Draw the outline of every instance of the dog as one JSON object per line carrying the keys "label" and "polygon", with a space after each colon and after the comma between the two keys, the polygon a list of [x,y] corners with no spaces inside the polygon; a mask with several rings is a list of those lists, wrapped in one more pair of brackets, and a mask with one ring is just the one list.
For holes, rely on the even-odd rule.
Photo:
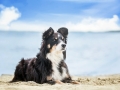
{"label": "dog", "polygon": [[40,50],[40,51],[36,56],[35,58],[27,59],[26,60],[23,58],[16,67],[14,74],[14,77],[11,82],[22,81],[36,81],[34,82],[42,84],[45,83],[53,84],[57,83],[61,84],[62,83],[71,83],[72,81],[67,65],[65,62],[66,56],[66,48],[68,32],[68,29],[64,27],[59,28],[57,32],[54,32],[54,31],[51,27],[43,33],[42,38],[42,44]]}

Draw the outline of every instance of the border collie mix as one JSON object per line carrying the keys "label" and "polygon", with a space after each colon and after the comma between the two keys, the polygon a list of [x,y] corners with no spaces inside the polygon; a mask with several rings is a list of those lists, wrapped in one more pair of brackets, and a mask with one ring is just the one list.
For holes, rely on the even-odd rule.
{"label": "border collie mix", "polygon": [[50,27],[48,30],[43,33],[42,38],[43,39],[41,49],[40,47],[40,51],[36,56],[36,58],[26,59],[26,60],[23,58],[16,67],[13,80],[10,82],[23,81],[34,81],[41,84],[43,83],[47,83],[51,84],[60,83],[60,84],[64,82],[65,83],[71,83],[72,81],[71,77],[68,70],[67,66],[64,60],[65,60],[66,56],[66,50],[65,50],[67,42],[68,29],[63,27],[61,28],[55,33],[53,29]]}

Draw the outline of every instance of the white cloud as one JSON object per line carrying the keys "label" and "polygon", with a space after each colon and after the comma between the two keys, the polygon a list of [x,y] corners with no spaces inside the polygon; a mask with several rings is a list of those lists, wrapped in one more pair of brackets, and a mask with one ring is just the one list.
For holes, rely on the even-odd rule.
{"label": "white cloud", "polygon": [[85,18],[80,21],[81,22],[75,23],[70,22],[66,23],[65,27],[66,26],[67,27],[72,31],[79,31],[88,32],[89,31],[100,32],[114,30],[112,31],[116,30],[120,30],[119,19],[120,18],[116,15],[115,15],[111,18],[95,18],[97,19],[93,18]]}
{"label": "white cloud", "polygon": [[21,14],[18,10],[18,9],[13,6],[9,7],[6,7],[2,5],[0,5],[1,10],[0,13],[0,29],[3,30],[8,30],[10,27],[9,26],[12,21],[13,23],[13,21],[18,19],[21,15]]}
{"label": "white cloud", "polygon": [[26,22],[18,21],[19,22],[14,22],[10,24],[10,30],[21,31],[41,31],[45,30],[49,28],[48,26],[41,23],[30,22]]}
{"label": "white cloud", "polygon": [[25,31],[43,31],[49,28],[49,27],[53,27],[53,29],[57,30],[59,28],[63,26],[63,27],[67,27],[69,30],[70,31],[74,31],[89,32],[87,31],[100,32],[109,31],[120,30],[120,26],[119,23],[120,21],[118,16],[117,15],[113,15],[113,17],[111,18],[95,18],[91,17],[80,19],[80,21],[76,20],[79,21],[75,23],[75,21],[73,22],[74,21],[67,22],[63,24],[64,23],[55,23],[47,22],[49,23],[41,22],[25,22],[23,21],[19,22],[21,21],[17,22],[12,22],[10,25],[10,30]]}
{"label": "white cloud", "polygon": [[[13,6],[11,7],[6,7],[2,5],[0,5],[0,30],[6,30],[23,31],[43,31],[49,28],[49,27],[53,27],[53,29],[57,30],[59,28],[63,26],[63,27],[67,27],[70,31],[78,31],[89,32],[87,31],[101,32],[113,30],[113,31],[116,30],[120,30],[120,20],[118,16],[114,14],[112,18],[101,18],[89,17],[87,18],[86,16],[81,19],[82,18],[77,18],[73,20],[72,18],[63,22],[59,22],[55,23],[51,22],[42,22],[38,20],[38,22],[32,21],[21,21],[17,19],[21,16],[21,14],[18,9]],[[62,17],[65,17],[63,14]],[[79,15],[75,16],[75,17],[79,17],[77,16]],[[69,15],[68,15],[68,16],[72,17]],[[61,19],[61,14],[60,17]]]}
{"label": "white cloud", "polygon": [[[18,18],[21,17],[21,14],[18,9],[13,6],[9,7],[5,7],[4,5],[0,4],[0,30],[5,30],[9,31],[7,30],[22,31],[43,31],[47,29],[51,26],[55,27],[50,23],[51,24],[46,23],[48,24],[44,23],[45,24],[38,22],[37,23],[34,21],[28,21],[30,22],[26,21],[19,21]],[[56,25],[55,23],[54,25]]]}

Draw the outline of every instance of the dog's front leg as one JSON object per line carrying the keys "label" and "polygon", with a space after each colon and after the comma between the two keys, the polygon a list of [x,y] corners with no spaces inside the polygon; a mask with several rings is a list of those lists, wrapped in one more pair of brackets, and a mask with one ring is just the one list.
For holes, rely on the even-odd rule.
{"label": "dog's front leg", "polygon": [[59,80],[54,81],[59,84],[63,84],[63,82]]}
{"label": "dog's front leg", "polygon": [[71,79],[71,77],[69,78],[67,78],[62,81],[62,82],[67,83],[78,84],[80,83],[76,81]]}
{"label": "dog's front leg", "polygon": [[47,79],[47,83],[53,85],[56,83],[61,84],[63,84],[63,82],[59,80],[55,80],[51,77],[53,76],[48,76]]}

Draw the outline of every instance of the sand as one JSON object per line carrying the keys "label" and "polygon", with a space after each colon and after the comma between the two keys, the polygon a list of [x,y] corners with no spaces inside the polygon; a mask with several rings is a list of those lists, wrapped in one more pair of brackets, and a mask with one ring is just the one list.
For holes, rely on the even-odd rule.
{"label": "sand", "polygon": [[82,76],[77,77],[77,76],[75,77],[74,75],[73,79],[79,82],[79,84],[71,84],[67,83],[61,84],[50,85],[45,83],[46,84],[39,84],[32,81],[26,82],[21,82],[9,83],[9,81],[11,81],[13,77],[13,75],[8,75],[4,74],[0,76],[0,90],[120,90],[120,74],[116,75],[99,76],[94,77]]}

